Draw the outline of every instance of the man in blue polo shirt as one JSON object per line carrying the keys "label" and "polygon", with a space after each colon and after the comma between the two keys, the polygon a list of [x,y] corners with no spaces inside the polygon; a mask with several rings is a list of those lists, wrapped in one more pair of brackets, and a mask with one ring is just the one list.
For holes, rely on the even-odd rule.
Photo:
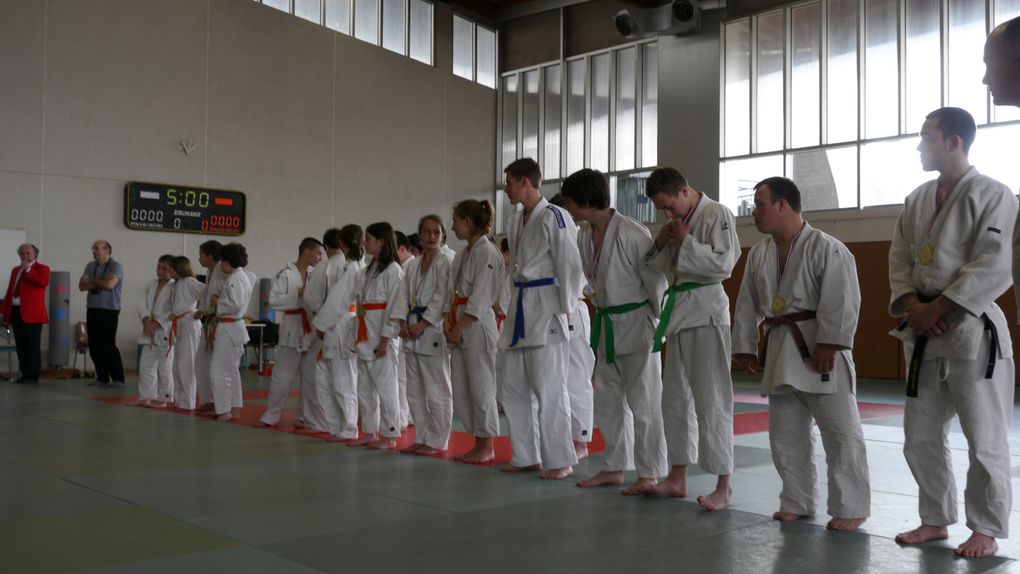
{"label": "man in blue polo shirt", "polygon": [[92,246],[93,261],[87,264],[83,274],[79,281],[79,290],[87,293],[87,326],[90,354],[96,369],[96,380],[88,384],[123,388],[125,379],[121,356],[116,343],[116,337],[121,305],[121,291],[124,272],[121,264],[112,259],[112,248],[109,242],[104,240],[97,240]]}

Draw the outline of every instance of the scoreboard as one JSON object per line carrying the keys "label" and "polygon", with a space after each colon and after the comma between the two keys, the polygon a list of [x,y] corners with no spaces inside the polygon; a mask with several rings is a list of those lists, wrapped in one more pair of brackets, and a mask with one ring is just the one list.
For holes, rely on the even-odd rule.
{"label": "scoreboard", "polygon": [[141,230],[226,235],[242,235],[245,230],[246,200],[244,192],[142,182],[130,182],[125,186],[124,223],[130,229]]}

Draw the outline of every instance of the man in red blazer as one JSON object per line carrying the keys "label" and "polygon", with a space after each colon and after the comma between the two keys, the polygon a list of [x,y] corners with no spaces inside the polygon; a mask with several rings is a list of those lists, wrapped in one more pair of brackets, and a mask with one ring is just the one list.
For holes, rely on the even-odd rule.
{"label": "man in red blazer", "polygon": [[5,325],[10,325],[14,334],[21,376],[15,383],[34,384],[38,382],[41,366],[41,337],[42,327],[48,320],[45,302],[46,291],[50,278],[50,268],[36,261],[39,251],[35,245],[27,243],[19,246],[18,253],[22,263],[12,270],[7,292],[0,306],[0,321]]}

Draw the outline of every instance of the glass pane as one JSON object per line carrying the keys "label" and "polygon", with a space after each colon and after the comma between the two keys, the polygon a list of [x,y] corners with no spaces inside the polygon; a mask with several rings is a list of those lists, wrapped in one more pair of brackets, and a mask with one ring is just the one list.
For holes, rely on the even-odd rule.
{"label": "glass pane", "polygon": [[830,0],[828,18],[827,125],[827,142],[832,143],[856,140],[858,136],[858,71],[857,48],[858,8],[857,0]]}
{"label": "glass pane", "polygon": [[355,37],[361,40],[374,44],[378,44],[379,40],[379,9],[378,0],[355,0]]}
{"label": "glass pane", "polygon": [[899,134],[899,86],[897,28],[897,0],[866,0],[865,107],[865,137],[873,138]]}
{"label": "glass pane", "polygon": [[329,28],[345,34],[350,35],[351,31],[350,6],[350,0],[325,0],[326,18],[325,24]]}
{"label": "glass pane", "polygon": [[616,123],[615,140],[616,144],[615,155],[615,170],[629,170],[635,168],[636,126],[636,61],[638,50],[637,46],[620,50],[616,54],[617,59],[616,74]]}
{"label": "glass pane", "polygon": [[725,24],[725,49],[724,59],[725,63],[724,126],[724,143],[723,156],[744,155],[749,153],[750,127],[750,24],[749,20]]}
{"label": "glass pane", "polygon": [[912,136],[896,140],[877,142],[863,145],[861,149],[861,207],[902,203],[907,195],[922,183],[937,176],[935,173],[926,174],[922,169],[917,148],[919,137]]}
{"label": "glass pane", "polygon": [[569,174],[584,168],[585,109],[585,94],[586,90],[585,71],[585,60],[568,61],[567,126],[567,168],[564,174]]}
{"label": "glass pane", "polygon": [[402,54],[406,54],[406,31],[407,11],[405,0],[383,0],[383,47],[389,50]]}
{"label": "glass pane", "polygon": [[495,32],[477,25],[477,82],[486,86],[495,88],[496,66],[496,48],[495,44],[496,38]]}
{"label": "glass pane", "polygon": [[791,119],[791,147],[817,146],[820,142],[820,100],[821,9],[818,3],[792,9],[792,20]]}
{"label": "glass pane", "polygon": [[294,5],[294,14],[301,18],[321,25],[322,16],[321,11],[321,0],[295,0]]}
{"label": "glass pane", "polygon": [[453,60],[453,73],[460,77],[473,80],[474,32],[474,24],[467,20],[458,16],[454,15]]}
{"label": "glass pane", "polygon": [[501,165],[505,167],[518,158],[517,149],[517,130],[518,80],[516,75],[503,77],[502,118],[502,141],[501,145],[502,153]]}
{"label": "glass pane", "polygon": [[561,155],[562,88],[562,80],[561,66],[557,64],[545,68],[544,154],[542,171],[545,178],[552,179],[561,177],[560,171]]}
{"label": "glass pane", "polygon": [[758,17],[758,42],[757,46],[758,66],[756,82],[757,91],[757,153],[783,149],[785,132],[784,123],[784,12],[776,12]]}
{"label": "glass pane", "polygon": [[782,155],[771,155],[738,160],[725,161],[720,164],[720,202],[727,206],[738,216],[752,215],[753,206],[754,186],[760,181],[768,177],[784,174],[784,161]]}
{"label": "glass pane", "polygon": [[1017,170],[1015,149],[1017,141],[1020,141],[1020,124],[979,128],[978,133],[969,155],[971,162],[982,173],[1005,184],[1015,192],[1020,186],[1020,171]]}
{"label": "glass pane", "polygon": [[[1020,15],[1020,0],[997,0],[994,2],[995,10],[993,26],[994,27]],[[993,106],[993,121],[999,122],[1020,119],[1020,110],[1012,106]]]}
{"label": "glass pane", "polygon": [[278,10],[290,13],[290,0],[263,0],[262,3],[267,6],[274,8]]}
{"label": "glass pane", "polygon": [[809,211],[857,207],[857,146],[851,146],[788,154],[786,161],[786,175],[796,182],[802,193],[803,209]]}
{"label": "glass pane", "polygon": [[646,180],[652,172],[643,172],[611,177],[611,186],[614,190],[613,196],[615,200],[614,206],[619,213],[633,218],[643,223],[651,224],[664,222],[666,218],[654,206],[645,193]]}
{"label": "glass pane", "polygon": [[982,83],[984,67],[974,63],[983,61],[983,47],[985,36],[985,8],[983,3],[970,0],[949,0],[949,25],[947,57],[948,63],[948,77],[946,83],[949,89],[948,105],[967,109],[974,117],[978,124],[987,123],[987,89]]}
{"label": "glass pane", "polygon": [[410,0],[410,28],[409,32],[410,44],[410,57],[418,61],[431,65],[433,60],[432,52],[433,10],[433,5],[423,0]]}
{"label": "glass pane", "polygon": [[540,190],[540,195],[548,200],[552,198],[560,192],[561,188],[561,184],[558,182],[547,182],[543,181]]}
{"label": "glass pane", "polygon": [[925,116],[932,111],[941,107],[941,59],[940,55],[941,37],[940,0],[908,0],[907,5],[906,34],[906,124],[907,132],[919,132]]}
{"label": "glass pane", "polygon": [[657,134],[658,118],[657,114],[658,100],[658,57],[657,44],[643,46],[642,80],[643,84],[642,99],[642,123],[641,127],[642,155],[641,166],[646,167],[657,166]]}
{"label": "glass pane", "polygon": [[603,171],[609,171],[609,122],[610,100],[610,54],[606,53],[591,57],[592,75],[591,120],[591,134],[590,143],[591,159],[589,165],[592,169]]}
{"label": "glass pane", "polygon": [[538,159],[538,136],[540,124],[539,111],[539,86],[540,70],[533,70],[523,73],[523,79],[524,85],[522,95],[522,135],[520,156]]}
{"label": "glass pane", "polygon": [[[495,233],[500,234],[506,234],[508,231],[508,225],[511,217],[514,212],[524,207],[520,205],[514,207],[510,202],[505,192],[501,189],[496,192],[496,204]],[[499,247],[498,241],[496,246]]]}

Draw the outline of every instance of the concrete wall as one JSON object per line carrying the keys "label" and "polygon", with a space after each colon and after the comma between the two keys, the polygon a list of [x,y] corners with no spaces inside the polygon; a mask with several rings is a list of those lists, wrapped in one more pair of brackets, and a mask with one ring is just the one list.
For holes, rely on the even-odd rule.
{"label": "concrete wall", "polygon": [[[40,259],[56,270],[70,270],[73,284],[89,259],[92,240],[106,238],[127,270],[119,342],[126,362],[134,363],[134,342],[141,330],[134,310],[161,253],[186,253],[197,266],[197,247],[208,236],[132,231],[123,226],[123,186],[130,179],[243,190],[248,197],[247,232],[237,239],[248,247],[251,271],[265,278],[296,257],[297,242],[306,235],[320,236],[328,226],[389,220],[401,230],[412,230],[422,214],[436,212],[448,219],[453,203],[466,197],[491,197],[495,134],[495,91],[451,75],[452,20],[449,5],[436,4],[435,66],[428,66],[247,0],[48,0],[44,2],[0,1],[0,107],[0,228],[21,229],[43,250]],[[71,306],[71,322],[84,320],[84,294],[74,293]],[[189,156],[179,146],[185,138],[197,145]]]}

